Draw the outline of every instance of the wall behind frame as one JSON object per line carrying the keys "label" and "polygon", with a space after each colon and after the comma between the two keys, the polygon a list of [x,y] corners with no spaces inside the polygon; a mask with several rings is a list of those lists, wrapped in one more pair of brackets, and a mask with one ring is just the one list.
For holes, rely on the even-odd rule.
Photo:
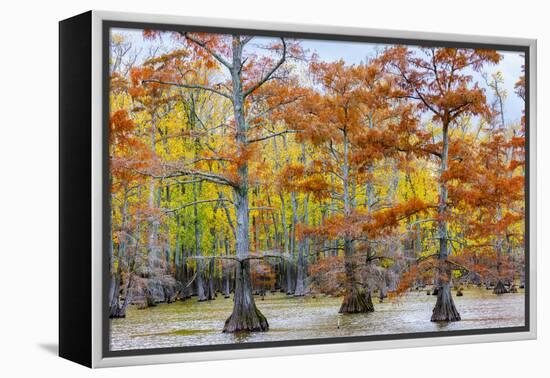
{"label": "wall behind frame", "polygon": [[[62,0],[55,3],[20,0],[6,4],[4,21],[0,24],[3,46],[2,72],[4,105],[2,147],[0,151],[4,183],[0,190],[2,200],[3,272],[0,278],[3,287],[13,287],[17,282],[18,291],[10,289],[0,315],[3,326],[2,345],[2,375],[12,377],[41,375],[54,371],[57,377],[117,377],[127,374],[133,377],[169,376],[220,377],[283,377],[288,376],[335,377],[359,374],[373,376],[438,377],[442,371],[446,377],[462,377],[466,374],[482,377],[499,377],[540,376],[547,363],[547,351],[550,347],[550,329],[545,320],[550,311],[545,294],[550,285],[550,275],[543,274],[548,268],[544,254],[550,240],[542,231],[548,222],[541,215],[550,211],[549,201],[539,201],[539,309],[539,340],[534,341],[427,348],[259,359],[90,371],[55,356],[57,340],[57,252],[58,170],[57,98],[58,20],[92,8],[97,9],[251,19],[306,23],[315,23],[380,28],[530,37],[539,38],[539,104],[549,103],[550,75],[543,70],[549,61],[550,32],[542,3],[535,0],[491,2],[464,0],[459,3],[452,2],[395,0],[391,2],[338,1],[299,2],[290,0],[262,3],[251,1],[170,2],[137,0],[120,0],[115,3],[105,0],[76,2]],[[548,183],[548,173],[544,171],[550,164],[550,149],[539,148],[539,194]],[[547,110],[539,106],[539,143],[542,148],[550,139]],[[26,263],[25,269],[17,269],[23,258]],[[35,98],[40,91],[41,101]]]}

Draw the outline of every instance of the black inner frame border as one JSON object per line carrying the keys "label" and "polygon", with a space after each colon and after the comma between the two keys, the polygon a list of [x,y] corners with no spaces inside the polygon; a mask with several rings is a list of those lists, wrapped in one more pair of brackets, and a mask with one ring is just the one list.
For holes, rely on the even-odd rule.
{"label": "black inner frame border", "polygon": [[[270,348],[360,342],[428,338],[456,336],[530,332],[530,180],[530,137],[530,50],[528,45],[498,44],[419,39],[365,36],[266,30],[256,29],[138,22],[103,20],[102,25],[102,178],[102,217],[102,294],[101,307],[102,357],[115,357],[183,353]],[[525,163],[525,215],[524,222],[525,264],[524,268],[525,284],[525,299],[524,326],[463,330],[456,330],[360,336],[333,337],[293,340],[204,345],[112,351],[110,347],[110,320],[108,315],[109,260],[106,252],[109,245],[109,230],[111,226],[111,198],[110,194],[109,144],[108,140],[109,130],[110,98],[109,99],[110,80],[109,76],[110,32],[112,28],[149,29],[164,31],[175,31],[182,30],[196,32],[249,35],[268,37],[283,37],[293,39],[304,39],[416,46],[485,49],[523,53],[525,61]]]}

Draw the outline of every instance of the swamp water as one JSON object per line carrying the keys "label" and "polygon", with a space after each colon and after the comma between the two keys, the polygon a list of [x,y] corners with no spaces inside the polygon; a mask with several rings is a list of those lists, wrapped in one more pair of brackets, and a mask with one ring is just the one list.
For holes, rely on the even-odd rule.
{"label": "swamp water", "polygon": [[429,321],[436,297],[421,291],[408,293],[395,302],[386,298],[383,303],[379,303],[378,298],[373,296],[375,313],[344,315],[338,313],[342,298],[319,296],[294,298],[279,293],[266,295],[264,300],[256,296],[256,304],[268,320],[270,328],[268,332],[237,334],[225,334],[221,332],[225,321],[232,311],[232,299],[225,299],[219,295],[215,301],[198,302],[195,297],[187,300],[140,310],[133,306],[128,309],[126,319],[111,319],[111,350],[143,349],[251,342],[314,339],[318,338],[446,331],[524,326],[524,290],[516,294],[495,295],[483,288],[465,289],[463,297],[456,297],[453,290],[454,301],[463,319],[459,322],[435,323]]}

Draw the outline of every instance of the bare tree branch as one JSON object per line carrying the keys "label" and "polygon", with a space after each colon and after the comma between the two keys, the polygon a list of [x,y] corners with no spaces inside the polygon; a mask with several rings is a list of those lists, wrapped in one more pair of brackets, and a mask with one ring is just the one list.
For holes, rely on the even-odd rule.
{"label": "bare tree branch", "polygon": [[167,178],[183,176],[195,176],[200,177],[208,181],[223,185],[228,185],[234,187],[238,185],[237,183],[232,181],[221,175],[200,171],[193,169],[182,169],[184,170],[179,170],[174,173],[169,174],[163,177]]}
{"label": "bare tree branch", "polygon": [[244,46],[252,40],[255,36],[251,35],[247,36],[241,40],[241,45]]}
{"label": "bare tree branch", "polygon": [[201,171],[194,169],[189,169],[175,168],[173,172],[163,175],[156,175],[151,173],[145,172],[138,170],[132,170],[135,172],[142,175],[152,177],[158,179],[174,178],[184,176],[196,176],[204,180],[222,185],[227,185],[235,188],[238,184],[221,175],[218,174]]}
{"label": "bare tree branch", "polygon": [[198,39],[192,36],[187,32],[180,32],[180,34],[190,41],[201,47],[205,50],[217,60],[226,67],[230,70],[232,69],[232,65],[224,58],[209,47],[207,46],[205,42]]}
{"label": "bare tree branch", "polygon": [[185,204],[177,208],[166,210],[165,209],[164,213],[173,213],[191,206],[198,204],[208,203],[219,202],[228,202],[233,203],[229,199],[221,198],[218,199],[214,199],[200,200],[188,203]]}
{"label": "bare tree branch", "polygon": [[213,162],[211,161],[218,162],[233,162],[234,160],[230,158],[220,157],[202,157],[190,161],[185,163],[186,166],[196,164],[200,162]]}
{"label": "bare tree branch", "polygon": [[279,253],[275,250],[273,251],[266,251],[259,254],[250,254],[244,258],[240,258],[236,256],[232,255],[203,256],[188,256],[185,258],[200,260],[222,259],[236,261],[240,263],[251,260],[261,260],[266,258],[270,258],[289,259],[291,256],[287,254]]}
{"label": "bare tree branch", "polygon": [[271,79],[272,76],[279,67],[285,62],[286,58],[286,43],[283,37],[281,40],[283,46],[283,50],[282,55],[278,62],[274,65],[270,71],[254,85],[244,92],[243,97],[245,98],[257,89],[266,82]]}
{"label": "bare tree branch", "polygon": [[285,130],[280,132],[274,133],[269,135],[247,140],[247,143],[253,143],[266,140],[271,138],[286,134],[293,133],[299,133],[302,131],[296,130]]}
{"label": "bare tree branch", "polygon": [[182,88],[193,89],[197,89],[209,91],[215,93],[228,99],[232,101],[232,97],[230,95],[219,90],[211,87],[198,84],[185,84],[173,82],[163,81],[155,79],[147,79],[142,81],[142,83],[158,83],[158,84],[174,86]]}
{"label": "bare tree branch", "polygon": [[[228,208],[226,205],[225,201],[221,201],[220,203],[222,207],[224,210],[226,217],[234,238],[236,238],[236,232],[234,224],[231,218],[231,216]],[[223,193],[220,190],[218,193],[218,198],[220,199],[224,199]]]}
{"label": "bare tree branch", "polygon": [[305,96],[297,96],[288,100],[281,102],[262,111],[247,118],[247,123],[251,123],[252,121],[253,120],[262,117],[267,114],[268,114],[278,108],[283,107],[292,103],[304,97]]}

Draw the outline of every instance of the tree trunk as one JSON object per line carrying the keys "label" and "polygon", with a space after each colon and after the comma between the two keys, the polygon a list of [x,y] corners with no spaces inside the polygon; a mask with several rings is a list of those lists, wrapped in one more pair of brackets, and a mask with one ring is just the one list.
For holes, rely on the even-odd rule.
{"label": "tree trunk", "polygon": [[[306,253],[306,249],[309,247],[307,237],[303,237],[300,241],[299,246],[297,262],[296,285],[294,295],[297,296],[305,296],[305,279],[304,275],[305,265],[304,256]],[[306,194],[303,200],[303,215],[302,222],[305,226],[309,226],[309,194]],[[306,165],[307,161],[306,154],[305,144],[302,143],[301,148],[302,148],[302,152],[300,160],[302,164]]]}
{"label": "tree trunk", "polygon": [[[171,251],[170,240],[167,236],[165,243],[165,273],[167,274],[171,274],[173,266],[172,267],[171,258]],[[170,232],[169,227],[166,227],[166,235],[169,235]]]}
{"label": "tree trunk", "polygon": [[[150,227],[148,241],[148,268],[146,272],[147,277],[153,275],[153,272],[159,268],[160,253],[157,239],[158,237],[159,220],[157,215],[153,214],[150,219]],[[155,196],[155,177],[149,177],[149,191],[148,206],[150,211],[154,211],[156,207]],[[152,116],[150,133],[151,143],[150,147],[152,155],[155,155],[156,148],[155,147],[155,140],[156,136],[155,132],[156,126],[155,115],[153,114]]]}
{"label": "tree trunk", "polygon": [[443,176],[447,168],[449,140],[448,133],[449,122],[444,121],[442,137],[443,147],[441,157],[441,161],[439,181],[439,199],[438,214],[439,218],[438,222],[439,240],[439,264],[436,281],[437,296],[437,300],[432,314],[431,321],[456,321],[460,320],[460,315],[455,307],[451,292],[451,280],[452,272],[448,260],[448,228],[446,219],[447,213],[447,198],[448,196],[447,185]]}
{"label": "tree trunk", "polygon": [[117,304],[115,308],[111,307],[111,312],[108,318],[125,318],[126,312],[127,307],[130,302],[130,293],[129,289],[131,284],[131,275],[129,272],[123,291],[124,299],[122,303],[117,299]]}
{"label": "tree trunk", "polygon": [[228,269],[226,269],[224,283],[224,298],[230,298],[230,273]]}
{"label": "tree trunk", "polygon": [[[502,237],[499,232],[499,235],[497,236],[496,247],[496,253],[497,283],[492,293],[499,295],[508,293],[508,291],[504,285],[502,281],[502,276],[501,272],[502,268],[502,258],[503,242],[504,242]],[[502,209],[500,205],[498,205],[497,212],[497,220],[499,223],[502,219]]]}
{"label": "tree trunk", "polygon": [[298,252],[297,263],[296,284],[294,294],[294,296],[305,296],[304,273],[304,256],[305,242],[303,239],[299,244],[299,248]]}
{"label": "tree trunk", "polygon": [[[253,295],[250,276],[249,243],[249,238],[248,231],[249,227],[248,202],[248,189],[239,188],[235,190],[235,202],[237,218],[237,232],[236,249],[238,262],[236,269],[234,303],[233,311],[230,317],[226,320],[223,332],[256,331],[267,331],[269,327],[266,319],[260,311],[256,307]],[[247,170],[241,168],[241,175],[247,174]]]}
{"label": "tree trunk", "polygon": [[454,304],[451,293],[451,284],[448,282],[441,282],[438,288],[437,295],[437,301],[432,313],[431,322],[444,321],[458,321],[462,319]]}
{"label": "tree trunk", "polygon": [[382,303],[385,297],[386,299],[387,295],[387,285],[385,280],[385,278],[381,284],[380,283],[379,290],[379,302]]}
{"label": "tree trunk", "polygon": [[[193,293],[193,284],[189,282],[194,275],[193,269],[187,266],[186,260],[184,257],[184,261],[182,265],[182,274],[185,279],[186,285],[188,285],[184,290],[184,299],[188,299],[192,297]],[[184,253],[186,254],[185,250]]]}
{"label": "tree trunk", "polygon": [[497,283],[493,291],[493,293],[499,295],[508,293],[508,291],[505,286],[502,280],[498,279]]}
{"label": "tree trunk", "polygon": [[361,290],[356,287],[355,289],[347,291],[342,304],[340,308],[339,313],[346,313],[350,314],[355,313],[363,313],[374,312],[374,307],[372,301],[370,292]]}
{"label": "tree trunk", "polygon": [[[126,185],[124,188],[124,199],[121,211],[121,228],[122,233],[119,237],[118,250],[118,260],[117,269],[113,281],[111,281],[111,300],[109,312],[109,318],[124,318],[126,315],[126,308],[129,302],[129,295],[130,279],[131,275],[129,258],[126,252],[127,248],[127,242],[126,227],[128,203],[128,189]],[[120,303],[121,298],[122,274],[124,270],[127,272],[127,280],[124,289],[124,303]],[[114,259],[113,253],[114,249],[112,237],[112,227],[111,230],[111,258]],[[111,265],[111,269],[113,269],[113,265]],[[113,264],[114,260],[111,261]]]}
{"label": "tree trunk", "polygon": [[216,295],[215,280],[214,281],[215,275],[215,259],[210,259],[209,266],[209,270],[208,291],[208,300],[214,300],[216,299]]}
{"label": "tree trunk", "polygon": [[287,284],[286,293],[288,295],[294,295],[294,282],[292,282],[293,275],[294,271],[294,259],[296,256],[296,226],[298,222],[298,201],[296,197],[296,193],[292,192],[290,194],[290,200],[292,211],[292,221],[290,225],[290,255],[287,261],[286,280],[286,286]]}
{"label": "tree trunk", "polygon": [[286,208],[284,196],[282,193],[279,193],[281,202],[282,225],[284,234],[284,253],[287,258],[283,263],[284,281],[282,281],[284,291],[286,291],[287,295],[292,295],[292,263],[291,259],[292,253],[292,238],[291,233],[288,228],[286,214]]}
{"label": "tree trunk", "polygon": [[[267,331],[269,327],[266,317],[256,308],[251,286],[249,251],[249,212],[248,163],[246,159],[237,167],[238,179],[238,185],[234,187],[234,197],[237,222],[236,235],[236,255],[238,263],[236,268],[234,304],[232,313],[225,323],[223,332],[256,331]],[[247,127],[244,115],[244,101],[241,76],[242,52],[243,47],[240,41],[240,36],[234,35],[233,40],[233,62],[231,70],[233,91],[233,106],[236,128],[236,142],[241,149],[245,147]]]}
{"label": "tree trunk", "polygon": [[[295,286],[293,281],[294,259],[296,256],[296,229],[298,221],[297,206],[298,206],[296,192],[290,192],[291,202],[292,218],[290,236],[290,258],[286,261],[288,262],[287,269],[287,295],[293,295]],[[288,153],[288,149],[286,141],[286,136],[283,135],[283,141],[285,149]],[[287,152],[286,162],[290,165],[290,157]]]}
{"label": "tree trunk", "polygon": [[120,304],[121,286],[122,272],[124,267],[129,273],[129,265],[127,260],[126,251],[127,241],[126,228],[128,197],[128,192],[127,185],[124,186],[124,197],[123,204],[121,208],[121,234],[119,235],[118,252],[117,256],[118,262],[116,270],[114,264],[115,260],[114,251],[114,246],[112,232],[112,226],[110,232],[110,261],[111,279],[109,296],[110,300],[109,318],[114,318],[125,317],[120,315],[125,313],[125,307],[122,311],[122,305]]}
{"label": "tree trunk", "polygon": [[236,266],[236,279],[233,311],[231,315],[226,321],[224,327],[223,332],[256,331],[267,331],[269,327],[266,319],[256,306],[252,293],[251,283],[249,274],[250,270],[249,260],[246,260]]}
{"label": "tree trunk", "polygon": [[374,310],[370,293],[360,288],[358,283],[356,282],[355,273],[355,265],[353,259],[352,241],[347,238],[344,241],[345,264],[346,282],[346,290],[343,302],[338,313],[362,313],[373,312]]}
{"label": "tree trunk", "polygon": [[[198,195],[198,185],[195,181],[193,184],[193,200],[195,203],[193,207],[194,223],[195,251],[195,256],[202,256],[201,241],[201,232],[199,222],[198,207],[197,203]],[[207,301],[207,296],[205,292],[204,273],[204,263],[203,259],[199,258],[196,261],[196,267],[197,273],[196,277],[198,302]]]}
{"label": "tree trunk", "polygon": [[126,315],[126,310],[131,300],[129,288],[130,288],[131,284],[132,275],[130,273],[129,275],[126,284],[124,294],[124,300],[120,309],[119,313],[119,317],[125,317]]}
{"label": "tree trunk", "polygon": [[[230,284],[230,272],[229,268],[222,265],[222,270],[224,278],[224,298],[230,298],[230,291],[231,293]],[[229,257],[229,241],[227,237],[224,240],[225,255]]]}
{"label": "tree trunk", "polygon": [[[109,298],[109,318],[113,312],[113,307],[115,303],[118,304],[118,292],[119,284],[118,280],[117,269],[115,269],[114,242],[113,235],[113,225],[111,225],[110,230],[109,258],[110,271],[110,275]],[[115,218],[111,214],[111,219]]]}
{"label": "tree trunk", "polygon": [[[369,302],[365,291],[360,288],[355,275],[355,266],[353,244],[353,240],[348,236],[344,236],[344,243],[345,285],[345,295],[339,313],[364,313],[374,311],[371,300],[369,304]],[[342,180],[343,186],[344,214],[346,217],[351,215],[352,211],[352,204],[350,190],[350,171],[348,158],[349,150],[349,143],[346,132],[344,130],[343,141],[344,150],[343,155],[344,162],[342,167],[343,175]]]}
{"label": "tree trunk", "polygon": [[119,306],[120,279],[120,275],[117,273],[112,277],[110,290],[111,294],[111,299],[109,309],[109,318],[118,318]]}
{"label": "tree trunk", "polygon": [[[296,296],[305,296],[305,254],[307,253],[308,243],[308,238],[304,237],[300,242],[297,261],[296,287],[294,294]],[[309,211],[308,207],[309,203],[309,199],[307,194],[303,202],[304,206],[304,210],[303,221],[304,225],[309,226]]]}
{"label": "tree trunk", "polygon": [[[278,226],[278,221],[276,212],[274,210],[269,212],[274,230],[273,243],[272,243],[275,248],[278,248],[280,245],[280,234]],[[271,198],[269,194],[267,194],[267,201],[268,207],[273,208]],[[269,227],[266,222],[267,231],[268,229],[269,231]]]}

